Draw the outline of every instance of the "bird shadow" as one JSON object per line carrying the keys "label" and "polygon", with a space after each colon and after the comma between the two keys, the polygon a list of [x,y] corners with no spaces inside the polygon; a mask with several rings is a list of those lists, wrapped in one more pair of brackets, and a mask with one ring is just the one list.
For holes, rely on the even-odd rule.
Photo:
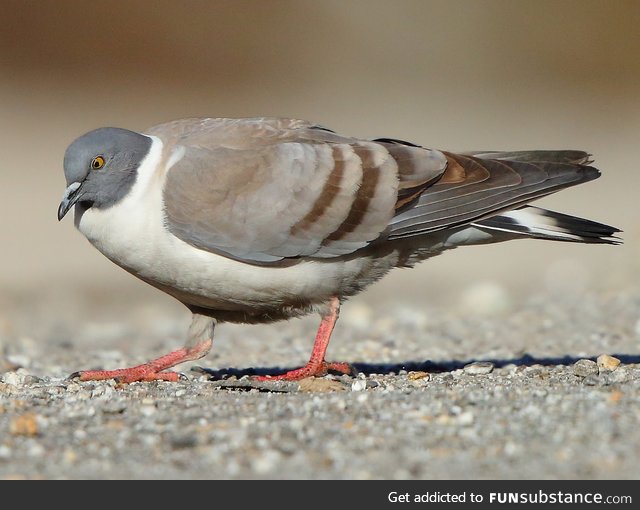
{"label": "bird shadow", "polygon": [[[422,371],[432,373],[444,373],[460,369],[471,363],[479,361],[491,362],[495,368],[500,368],[508,365],[523,366],[541,365],[550,366],[571,365],[582,359],[596,360],[597,356],[581,357],[567,355],[560,357],[539,357],[526,354],[519,357],[487,359],[472,358],[465,360],[454,360],[435,362],[429,360],[423,361],[410,361],[395,363],[351,363],[355,373],[387,375],[397,374],[401,371]],[[234,376],[238,378],[245,376],[259,376],[280,374],[298,367],[250,367],[241,369],[231,368],[214,369],[197,366],[191,369],[192,371],[209,376],[213,379],[224,379]],[[640,364],[640,355],[620,354],[612,354],[624,364]]]}

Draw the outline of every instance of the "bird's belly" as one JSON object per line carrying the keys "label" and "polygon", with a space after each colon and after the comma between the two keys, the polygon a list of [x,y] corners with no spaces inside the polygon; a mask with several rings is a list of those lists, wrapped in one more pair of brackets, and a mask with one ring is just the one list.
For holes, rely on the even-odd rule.
{"label": "bird's belly", "polygon": [[247,314],[267,314],[282,308],[291,310],[290,315],[297,315],[327,301],[333,296],[354,294],[365,281],[361,276],[372,259],[365,257],[331,261],[303,260],[289,265],[273,266],[260,266],[246,263],[193,247],[169,233],[163,225],[160,208],[148,208],[142,215],[137,205],[129,206],[126,202],[104,210],[90,209],[76,212],[76,225],[92,244],[108,258],[136,276],[170,294],[186,304],[221,311],[237,311]]}

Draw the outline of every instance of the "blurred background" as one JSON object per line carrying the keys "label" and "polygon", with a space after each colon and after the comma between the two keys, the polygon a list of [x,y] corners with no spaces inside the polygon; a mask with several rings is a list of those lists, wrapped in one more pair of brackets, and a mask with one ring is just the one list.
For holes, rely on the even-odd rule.
{"label": "blurred background", "polygon": [[617,247],[526,241],[461,249],[431,260],[412,271],[397,271],[367,292],[363,302],[462,303],[481,310],[485,301],[517,303],[531,293],[548,292],[578,299],[584,291],[613,292],[637,285],[640,273],[639,168],[637,154],[640,138],[640,1],[577,1],[283,0],[173,1],[107,0],[0,0],[0,257],[0,307],[37,296],[53,307],[70,296],[90,302],[133,301],[183,312],[169,298],[133,278],[106,260],[74,228],[70,218],[58,224],[55,213],[64,188],[62,160],[66,146],[80,134],[99,126],[117,126],[137,130],[172,119],[193,116],[233,117],[284,116],[308,119],[345,134],[366,137],[393,137],[447,150],[575,148],[592,152],[603,178],[542,200],[539,205],[622,227],[626,244]]}

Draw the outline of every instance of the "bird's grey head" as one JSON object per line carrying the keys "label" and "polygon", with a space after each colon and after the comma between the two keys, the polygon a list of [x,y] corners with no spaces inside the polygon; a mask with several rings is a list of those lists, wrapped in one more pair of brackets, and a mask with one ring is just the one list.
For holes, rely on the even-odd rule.
{"label": "bird's grey head", "polygon": [[125,129],[108,127],[97,129],[87,133],[74,141],[67,149],[64,158],[64,170],[67,186],[63,199],[58,210],[58,220],[62,219],[71,207],[77,203],[85,207],[107,208],[117,203],[127,194],[135,182],[138,168],[148,153],[152,142],[150,137]]}

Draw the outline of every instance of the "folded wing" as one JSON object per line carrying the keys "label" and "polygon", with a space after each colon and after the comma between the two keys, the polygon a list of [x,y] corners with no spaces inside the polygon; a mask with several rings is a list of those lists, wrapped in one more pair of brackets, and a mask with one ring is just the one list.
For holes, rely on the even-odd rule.
{"label": "folded wing", "polygon": [[169,231],[187,243],[205,250],[221,252],[243,260],[258,262],[271,262],[291,257],[334,257],[354,252],[380,237],[385,232],[399,205],[414,201],[426,186],[441,176],[446,166],[446,159],[441,152],[391,143],[359,140],[339,136],[326,129],[295,121],[279,119],[234,120],[214,119],[209,124],[195,118],[199,129],[183,124],[155,128],[152,133],[184,150],[183,156],[168,172],[164,190],[166,224]]}
{"label": "folded wing", "polygon": [[167,229],[175,236],[196,247],[256,263],[267,263],[295,257],[331,258],[355,252],[376,240],[389,241],[418,236],[448,228],[455,228],[490,218],[560,189],[597,178],[599,171],[589,165],[588,154],[578,151],[481,152],[457,154],[428,149],[394,139],[362,140],[340,136],[327,129],[298,120],[261,118],[257,119],[187,119],[152,128],[149,132],[181,151],[182,157],[168,170],[163,196]]}

